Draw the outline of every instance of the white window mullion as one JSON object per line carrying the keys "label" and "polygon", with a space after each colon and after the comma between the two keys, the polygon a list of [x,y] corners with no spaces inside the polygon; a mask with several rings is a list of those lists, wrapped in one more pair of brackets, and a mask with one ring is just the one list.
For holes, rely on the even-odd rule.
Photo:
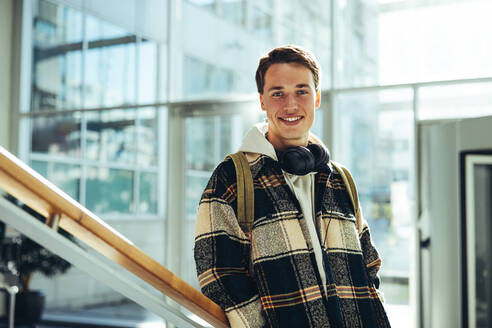
{"label": "white window mullion", "polygon": [[166,254],[166,266],[178,276],[181,272],[181,259],[182,257],[180,253],[184,219],[185,213],[185,129],[184,118],[179,115],[179,108],[170,107],[168,117],[168,133],[167,137],[168,153],[167,186],[167,200],[166,241],[167,241]]}
{"label": "white window mullion", "polygon": [[[133,198],[134,202],[134,206],[133,213],[139,213],[140,194],[139,196],[140,184],[140,172],[138,163],[139,159],[139,155],[140,137],[139,137],[141,126],[140,113],[141,109],[135,109],[134,136],[135,157],[134,158],[135,164],[135,168],[133,171],[134,176],[133,191],[134,196]],[[141,38],[137,36],[135,51],[136,51],[135,56],[135,88],[134,103],[138,103],[139,95],[139,84],[140,64],[139,66],[140,56]]]}
{"label": "white window mullion", "polygon": [[[82,112],[81,115],[81,169],[80,185],[79,187],[80,197],[79,201],[84,207],[86,203],[87,173],[87,116],[90,113]],[[88,49],[87,33],[86,32],[87,16],[84,9],[82,13],[82,34],[83,32],[82,41],[82,61],[81,65],[82,73],[82,94],[81,105],[83,109],[85,106],[85,98],[87,93],[86,82],[86,61]]]}

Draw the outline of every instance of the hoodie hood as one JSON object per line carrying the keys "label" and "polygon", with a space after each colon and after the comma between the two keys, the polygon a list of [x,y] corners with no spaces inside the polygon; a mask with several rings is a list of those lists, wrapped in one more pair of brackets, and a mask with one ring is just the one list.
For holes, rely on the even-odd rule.
{"label": "hoodie hood", "polygon": [[246,134],[238,151],[246,152],[262,154],[272,158],[276,161],[278,160],[275,150],[272,144],[267,140],[266,135],[268,129],[268,125],[265,121],[254,125]]}

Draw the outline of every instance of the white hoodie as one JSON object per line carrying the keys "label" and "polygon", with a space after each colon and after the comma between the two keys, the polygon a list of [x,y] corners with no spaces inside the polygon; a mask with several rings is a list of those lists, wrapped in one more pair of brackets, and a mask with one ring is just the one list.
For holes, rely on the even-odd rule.
{"label": "white hoodie", "polygon": [[[295,175],[284,171],[282,172],[289,186],[298,200],[306,222],[311,239],[319,273],[326,293],[326,276],[323,265],[321,245],[316,229],[314,220],[315,216],[314,209],[314,205],[315,171],[302,176]],[[274,147],[266,138],[266,133],[269,126],[265,123],[258,123],[248,131],[243,140],[239,151],[263,154],[277,161],[278,159]]]}

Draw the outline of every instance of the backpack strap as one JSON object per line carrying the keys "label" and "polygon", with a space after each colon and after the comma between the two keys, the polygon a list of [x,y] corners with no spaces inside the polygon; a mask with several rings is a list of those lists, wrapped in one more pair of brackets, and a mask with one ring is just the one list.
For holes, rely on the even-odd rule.
{"label": "backpack strap", "polygon": [[244,153],[240,151],[227,156],[233,160],[236,171],[237,193],[237,219],[240,226],[244,233],[250,234],[254,218],[254,188],[251,170],[248,162]]}
{"label": "backpack strap", "polygon": [[361,228],[360,215],[360,211],[357,188],[354,181],[348,169],[341,165],[332,161],[329,161],[332,165],[338,172],[340,174],[348,192],[353,206],[354,212],[356,219],[358,230]]}

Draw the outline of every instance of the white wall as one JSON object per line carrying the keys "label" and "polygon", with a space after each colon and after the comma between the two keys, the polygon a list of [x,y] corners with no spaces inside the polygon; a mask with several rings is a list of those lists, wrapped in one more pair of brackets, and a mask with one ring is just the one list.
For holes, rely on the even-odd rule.
{"label": "white wall", "polygon": [[0,80],[0,146],[10,150],[10,117],[11,69],[12,34],[13,0],[0,0]]}

